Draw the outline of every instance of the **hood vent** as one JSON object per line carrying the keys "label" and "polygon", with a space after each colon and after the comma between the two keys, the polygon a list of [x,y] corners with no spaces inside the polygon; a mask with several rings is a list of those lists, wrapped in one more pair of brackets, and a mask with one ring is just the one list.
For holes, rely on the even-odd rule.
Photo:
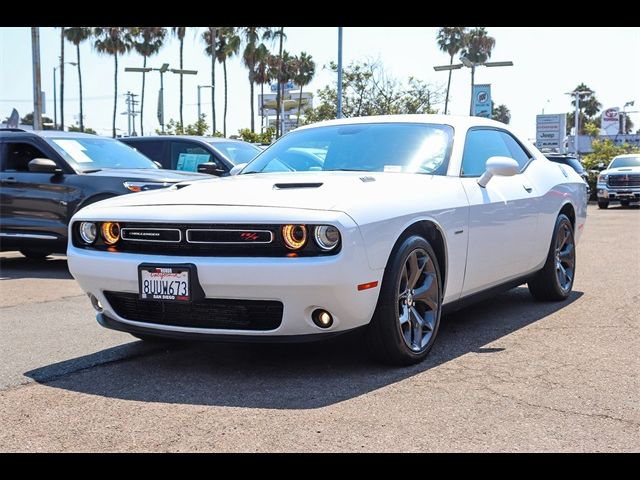
{"label": "hood vent", "polygon": [[369,176],[362,176],[364,177],[360,177],[360,180],[365,183],[372,182],[376,181],[377,180],[373,177]]}
{"label": "hood vent", "polygon": [[275,189],[291,189],[312,188],[318,188],[324,184],[322,183],[278,183],[273,185]]}

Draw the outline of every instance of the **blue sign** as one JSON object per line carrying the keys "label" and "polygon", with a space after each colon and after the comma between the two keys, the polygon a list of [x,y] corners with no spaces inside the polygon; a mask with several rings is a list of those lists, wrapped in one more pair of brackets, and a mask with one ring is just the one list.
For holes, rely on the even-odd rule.
{"label": "blue sign", "polygon": [[[284,88],[285,91],[298,89],[299,87],[296,85],[291,81],[290,81],[285,84],[283,84]],[[277,92],[278,87],[278,83],[277,83],[269,85],[272,92]]]}
{"label": "blue sign", "polygon": [[491,84],[482,84],[480,85],[473,85],[473,116],[485,117],[486,118],[491,118],[492,113],[491,102]]}

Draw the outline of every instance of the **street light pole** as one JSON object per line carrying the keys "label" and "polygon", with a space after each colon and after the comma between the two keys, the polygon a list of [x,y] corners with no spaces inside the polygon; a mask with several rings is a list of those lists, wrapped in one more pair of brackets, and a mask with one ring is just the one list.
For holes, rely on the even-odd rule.
{"label": "street light pole", "polygon": [[33,121],[33,126],[34,130],[38,130],[42,129],[42,113],[41,77],[40,58],[40,42],[39,27],[31,27],[32,52],[33,80],[33,102],[34,106]]}
{"label": "street light pole", "polygon": [[197,102],[198,120],[197,120],[199,123],[201,116],[201,89],[204,88],[210,88],[214,89],[212,85],[198,85],[197,88]]}
{"label": "street light pole", "polygon": [[337,119],[342,118],[342,43],[343,27],[338,27],[338,66],[337,95]]}
{"label": "street light pole", "polygon": [[580,95],[585,95],[593,93],[592,91],[588,90],[584,90],[580,91],[574,91],[565,93],[568,95],[574,96],[575,100],[574,125],[574,154],[578,157],[578,151],[579,129],[579,120],[580,106],[579,108],[580,100]]}
{"label": "street light pole", "polygon": [[509,66],[513,66],[513,62],[511,61],[486,62],[482,63],[471,62],[468,58],[463,55],[460,58],[461,63],[457,64],[436,66],[433,67],[435,71],[448,71],[462,68],[464,66],[471,68],[471,99],[469,113],[473,116],[473,90],[475,74],[475,68],[478,66],[492,67]]}
{"label": "street light pole", "polygon": [[[53,67],[53,89],[54,97],[53,95],[54,107],[54,129],[57,129],[57,108],[56,89],[57,91],[56,82],[56,72],[60,65]],[[77,66],[77,62],[64,62],[64,64],[68,64],[73,66]],[[64,131],[64,125],[61,125],[61,130]]]}

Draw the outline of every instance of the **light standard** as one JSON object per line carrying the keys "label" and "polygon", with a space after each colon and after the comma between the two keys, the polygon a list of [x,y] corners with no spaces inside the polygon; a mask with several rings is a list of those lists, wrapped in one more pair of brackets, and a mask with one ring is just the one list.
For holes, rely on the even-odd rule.
{"label": "light standard", "polygon": [[342,42],[343,32],[342,27],[338,27],[338,63],[337,68],[338,68],[337,91],[337,119],[342,118]]}
{"label": "light standard", "polygon": [[201,116],[201,89],[204,88],[215,88],[211,85],[198,85],[197,88],[197,104],[198,120],[197,120],[199,123]]}
{"label": "light standard", "polygon": [[434,66],[434,71],[447,71],[461,68],[464,66],[471,68],[471,96],[469,114],[473,116],[473,91],[475,72],[475,68],[479,66],[493,67],[508,66],[513,66],[513,62],[511,61],[486,62],[480,63],[474,63],[465,56],[463,55],[459,58],[462,63],[450,65]]}
{"label": "light standard", "polygon": [[[54,99],[53,97],[54,105],[54,128],[57,128],[57,109],[56,86],[56,72],[58,68],[62,65],[58,65],[53,67],[53,87]],[[77,62],[64,62],[64,64],[68,64],[73,66],[77,66]],[[62,125],[61,128],[64,132],[64,125]],[[61,107],[62,109],[62,104]]]}
{"label": "light standard", "polygon": [[158,119],[161,126],[161,130],[164,134],[164,99],[163,78],[163,74],[168,71],[179,74],[189,74],[193,75],[197,74],[197,70],[191,70],[169,69],[169,63],[165,63],[159,68],[153,68],[147,67],[143,68],[135,67],[126,67],[124,72],[143,72],[158,71],[160,75],[159,108],[158,109]]}
{"label": "light standard", "polygon": [[626,107],[635,105],[635,101],[629,101],[624,104],[623,109],[622,131],[621,133],[624,135],[626,134],[626,129],[627,113],[637,113],[637,111],[628,112],[626,111]]}
{"label": "light standard", "polygon": [[574,96],[575,100],[575,108],[574,117],[575,115],[574,124],[574,154],[578,157],[578,144],[579,130],[580,96],[592,94],[593,92],[589,90],[583,90],[579,91],[574,91],[565,93],[568,95]]}

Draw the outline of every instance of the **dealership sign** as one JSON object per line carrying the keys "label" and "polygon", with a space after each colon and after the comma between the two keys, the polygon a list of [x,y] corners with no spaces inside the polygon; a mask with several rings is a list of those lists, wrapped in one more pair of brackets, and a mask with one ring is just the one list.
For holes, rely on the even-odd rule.
{"label": "dealership sign", "polygon": [[541,149],[552,149],[564,153],[564,141],[566,134],[566,114],[545,114],[536,116],[536,146]]}
{"label": "dealership sign", "polygon": [[601,132],[606,135],[615,135],[619,133],[620,123],[620,113],[618,107],[605,109],[601,116],[601,129],[605,132]]}
{"label": "dealership sign", "polygon": [[491,104],[491,84],[483,84],[481,85],[473,85],[473,115],[486,118],[491,118],[492,111]]}

